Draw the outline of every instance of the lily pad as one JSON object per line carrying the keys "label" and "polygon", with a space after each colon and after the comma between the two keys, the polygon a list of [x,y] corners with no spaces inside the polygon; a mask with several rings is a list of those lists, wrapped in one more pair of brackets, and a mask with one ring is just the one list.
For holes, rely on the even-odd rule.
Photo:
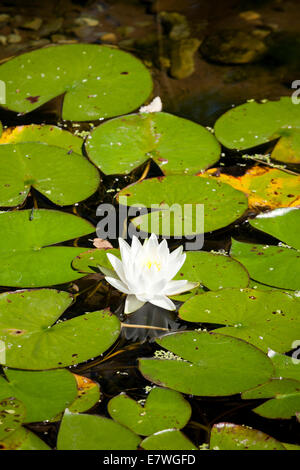
{"label": "lily pad", "polygon": [[300,242],[299,238],[300,226],[300,209],[292,208],[287,209],[279,212],[277,210],[261,214],[254,219],[250,220],[250,224],[257,229],[267,233],[296,249],[300,250]]}
{"label": "lily pad", "polygon": [[78,316],[69,320],[55,323],[72,301],[72,297],[66,292],[47,289],[20,291],[10,293],[4,293],[0,295],[0,338],[5,343],[6,349],[5,354],[2,360],[5,365],[16,368],[36,370],[58,368],[76,364],[85,361],[101,354],[114,343],[120,333],[120,321],[108,311],[98,311]]}
{"label": "lily pad", "polygon": [[136,450],[141,440],[136,434],[110,419],[101,416],[82,414],[74,414],[66,411],[60,426],[57,442],[57,450]]}
{"label": "lily pad", "polygon": [[282,136],[278,141],[273,150],[271,155],[272,159],[289,164],[300,164],[300,134],[299,130],[294,129],[287,132],[286,130],[286,135]]}
{"label": "lily pad", "polygon": [[61,45],[40,49],[20,55],[4,63],[0,68],[1,79],[6,83],[6,108],[19,113],[29,113],[55,97],[65,94],[62,112],[62,119],[69,120],[84,121],[110,117],[125,114],[138,108],[148,97],[152,90],[152,81],[150,73],[140,61],[131,55],[115,48],[90,44],[73,44],[69,45]]}
{"label": "lily pad", "polygon": [[154,451],[163,450],[198,450],[196,446],[180,431],[175,429],[165,429],[167,430],[160,431],[148,437],[142,441],[141,446],[144,450],[156,450]]}
{"label": "lily pad", "polygon": [[69,406],[69,410],[74,413],[81,413],[86,411],[92,408],[96,403],[100,401],[100,387],[98,383],[86,377],[74,374],[77,384],[78,393],[76,398],[73,403]]}
{"label": "lily pad", "polygon": [[107,254],[110,253],[120,258],[120,249],[110,249],[106,250],[100,249],[92,249],[79,254],[72,262],[72,267],[82,273],[90,273],[99,272],[99,266],[103,267],[107,269],[112,270],[112,266],[108,259]]}
{"label": "lily pad", "polygon": [[285,378],[294,379],[300,381],[300,359],[296,359],[273,351],[269,356],[275,368],[275,377],[281,377]]}
{"label": "lily pad", "polygon": [[183,428],[189,420],[191,415],[191,408],[189,403],[183,398],[181,394],[175,391],[156,387],[151,390],[144,404],[142,405],[123,393],[111,399],[108,404],[108,412],[113,419],[134,432],[139,435],[148,436],[162,430],[174,428],[179,429]]}
{"label": "lily pad", "polygon": [[255,399],[272,398],[281,395],[287,395],[300,392],[300,381],[298,380],[284,378],[274,378],[267,382],[253,389],[246,391],[242,393],[242,399]]}
{"label": "lily pad", "polygon": [[205,128],[191,121],[163,112],[140,113],[113,119],[97,127],[87,140],[86,149],[90,160],[106,174],[128,174],[136,167],[152,158],[166,175],[173,174],[194,174],[214,164],[219,158],[221,150],[220,145],[212,133]]}
{"label": "lily pad", "polygon": [[199,176],[205,178],[209,177],[228,184],[240,191],[244,192],[248,199],[249,207],[255,210],[263,208],[273,209],[283,207],[292,207],[300,205],[299,184],[300,186],[300,175],[292,175],[282,170],[256,165],[246,171],[242,176],[236,177],[228,174],[222,173],[217,176],[212,176],[216,173],[216,169],[209,170]]}
{"label": "lily pad", "polygon": [[211,432],[210,445],[210,450],[285,450],[285,447],[281,443],[270,436],[260,431],[250,428],[246,426],[229,423],[219,423],[214,425]]}
{"label": "lily pad", "polygon": [[257,289],[245,289],[230,288],[215,292],[208,292],[191,298],[180,307],[179,316],[184,320],[192,322],[213,323],[226,326],[222,328],[218,328],[218,332],[241,338],[267,352],[269,348],[281,352],[288,352],[291,348],[291,344],[300,337],[300,320],[298,316],[300,301],[294,295],[273,291],[261,291]]}
{"label": "lily pad", "polygon": [[217,333],[198,331],[190,331],[168,334],[155,342],[172,352],[167,352],[164,359],[151,359],[147,358],[139,360],[139,369],[145,378],[155,383],[184,393],[202,396],[223,396],[236,394],[265,382],[272,376],[273,372],[272,364],[268,357],[260,350],[242,340]]}
{"label": "lily pad", "polygon": [[39,371],[39,372],[5,369],[6,379],[0,376],[0,400],[7,399],[7,397],[14,397],[22,402],[26,409],[25,423],[28,423],[49,420],[55,416],[73,402],[76,395],[76,383],[74,377],[69,371],[65,370]]}
{"label": "lily pad", "polygon": [[[294,386],[294,391],[290,390],[282,390],[282,392],[278,391],[275,397],[267,401],[261,405],[253,409],[254,412],[266,418],[275,419],[289,419],[296,415],[296,414],[300,409],[300,397],[299,388],[300,382],[297,383],[299,384]],[[259,395],[260,390],[258,389],[245,394],[244,398],[255,398],[255,395]],[[284,382],[287,383],[288,379]]]}
{"label": "lily pad", "polygon": [[230,253],[233,258],[241,262],[246,268],[249,273],[251,278],[256,281],[261,282],[270,286],[278,287],[282,289],[288,289],[295,290],[299,289],[300,269],[300,251],[280,246],[273,246],[247,243],[243,243],[233,240]]}
{"label": "lily pad", "polygon": [[84,219],[63,212],[40,209],[32,210],[13,211],[0,214],[0,224],[1,228],[0,239],[1,244],[0,253],[1,268],[0,277],[0,285],[4,286],[25,287],[36,287],[59,284],[72,281],[83,276],[71,268],[71,263],[75,256],[82,252],[83,248],[59,246],[51,247],[50,245],[86,235],[94,231],[94,227]]}
{"label": "lily pad", "polygon": [[17,429],[21,426],[25,419],[26,411],[24,404],[19,400],[13,397],[9,397],[1,400],[0,405],[0,441],[7,437]]}
{"label": "lily pad", "polygon": [[229,110],[216,121],[214,128],[217,139],[227,148],[241,150],[247,149],[268,142],[281,136],[287,127],[300,128],[300,111],[299,107],[294,105],[290,97],[283,97],[276,101],[268,101],[263,103],[259,103],[254,101],[248,102]]}
{"label": "lily pad", "polygon": [[[118,193],[117,198],[120,204],[131,206],[137,209],[143,205],[148,208],[155,209],[155,212],[137,217],[131,222],[145,232],[152,232],[164,235],[190,235],[213,231],[227,226],[242,216],[247,208],[247,200],[243,193],[235,190],[230,186],[211,179],[206,180],[193,176],[166,176],[168,177],[150,178],[126,187]],[[200,211],[200,217],[196,215],[196,205],[202,205],[199,210],[204,209],[204,227]],[[173,203],[175,208],[175,212],[171,212]]]}
{"label": "lily pad", "polygon": [[26,198],[32,186],[58,206],[70,205],[90,197],[97,189],[100,182],[100,177],[97,169],[82,156],[74,152],[58,147],[37,142],[24,143],[0,145],[0,206],[11,207],[21,204]]}
{"label": "lily pad", "polygon": [[0,144],[14,144],[28,142],[38,142],[66,149],[70,152],[74,152],[77,154],[82,154],[83,139],[57,126],[41,124],[42,125],[34,124],[24,125],[5,129],[0,140]]}
{"label": "lily pad", "polygon": [[228,287],[248,287],[249,279],[248,273],[242,265],[228,256],[202,251],[191,251],[186,253],[186,259],[184,264],[176,275],[174,279],[187,279],[191,282],[199,282],[209,290],[216,290]]}
{"label": "lily pad", "polygon": [[24,427],[20,427],[20,428],[10,435],[5,439],[0,442],[0,449],[3,450],[51,450],[51,448],[35,434]]}

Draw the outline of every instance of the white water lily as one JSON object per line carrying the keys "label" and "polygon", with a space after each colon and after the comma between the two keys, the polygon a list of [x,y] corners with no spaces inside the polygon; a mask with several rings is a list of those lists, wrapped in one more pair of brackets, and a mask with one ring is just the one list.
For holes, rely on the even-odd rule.
{"label": "white water lily", "polygon": [[143,246],[136,236],[133,236],[131,247],[121,238],[119,238],[119,243],[122,260],[111,254],[107,254],[109,260],[114,269],[116,276],[113,277],[110,271],[102,268],[106,281],[121,292],[127,294],[124,312],[128,314],[138,309],[148,302],[168,310],[175,310],[176,306],[167,296],[174,295],[190,290],[199,284],[184,280],[172,280],[184,263],[187,255],[182,253],[182,246],[170,253],[166,239],[159,244],[156,235],[152,234],[149,239],[145,240]]}

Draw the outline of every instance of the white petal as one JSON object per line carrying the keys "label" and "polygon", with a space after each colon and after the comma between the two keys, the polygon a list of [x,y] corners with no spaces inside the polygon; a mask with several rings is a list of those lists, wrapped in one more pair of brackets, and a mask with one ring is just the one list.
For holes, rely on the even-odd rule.
{"label": "white petal", "polygon": [[126,285],[121,281],[122,280],[116,279],[108,276],[104,278],[106,279],[105,280],[118,290],[119,290],[124,293],[129,294],[130,292]]}
{"label": "white petal", "polygon": [[126,241],[124,239],[120,238],[118,239],[119,243],[119,246],[121,254],[122,262],[126,265],[130,259],[131,251],[130,247]]}
{"label": "white petal", "polygon": [[105,275],[105,276],[110,277],[117,279],[118,279],[118,277],[115,271],[112,270],[108,268],[106,268],[102,266],[98,265],[99,270]]}
{"label": "white petal", "polygon": [[125,303],[124,313],[127,314],[131,313],[137,310],[143,306],[145,302],[138,300],[135,295],[127,295]]}
{"label": "white petal", "polygon": [[158,296],[154,297],[148,301],[154,305],[158,306],[167,310],[176,310],[176,307],[172,301],[167,297],[163,295]]}
{"label": "white petal", "polygon": [[137,254],[139,250],[143,249],[142,248],[142,245],[138,238],[137,238],[134,234],[132,238],[131,251],[131,256],[133,256]]}
{"label": "white petal", "polygon": [[176,295],[190,290],[198,286],[200,284],[196,282],[189,282],[185,280],[180,280],[178,281],[170,281],[164,289],[162,293],[167,296],[172,295]]}
{"label": "white petal", "polygon": [[108,253],[107,256],[112,266],[120,279],[126,284],[126,277],[124,272],[123,265],[119,258],[118,258],[114,255],[110,253]]}

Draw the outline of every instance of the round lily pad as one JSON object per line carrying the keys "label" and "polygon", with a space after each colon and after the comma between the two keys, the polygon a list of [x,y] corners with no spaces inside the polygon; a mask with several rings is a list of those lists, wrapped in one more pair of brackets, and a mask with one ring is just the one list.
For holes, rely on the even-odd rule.
{"label": "round lily pad", "polygon": [[0,140],[0,144],[15,144],[23,142],[38,142],[66,149],[70,154],[74,152],[78,154],[82,154],[83,139],[57,126],[41,124],[32,124],[28,125],[24,125],[5,129]]}
{"label": "round lily pad", "polygon": [[96,403],[100,401],[100,387],[98,383],[86,377],[75,374],[74,375],[77,383],[77,387],[78,391],[77,396],[73,403],[69,406],[69,410],[74,413],[79,413],[84,412],[88,410],[93,407]]}
{"label": "round lily pad", "polygon": [[296,129],[291,129],[285,130],[285,134],[279,139],[274,148],[271,154],[272,159],[289,164],[300,164],[300,131]]}
{"label": "round lily pad", "polygon": [[99,272],[99,266],[100,266],[112,271],[112,267],[107,256],[108,252],[120,258],[120,253],[119,249],[110,249],[106,250],[102,249],[92,249],[84,252],[75,257],[72,263],[73,268],[77,270],[82,273],[90,273]]}
{"label": "round lily pad", "polygon": [[226,326],[222,328],[218,328],[218,332],[241,338],[267,352],[269,348],[279,352],[286,352],[290,350],[293,342],[300,337],[300,319],[298,313],[300,306],[300,301],[294,295],[273,291],[261,291],[257,289],[245,289],[229,288],[216,292],[208,292],[191,298],[180,307],[179,314],[182,319],[190,322],[213,323]]}
{"label": "round lily pad", "polygon": [[57,205],[70,205],[90,197],[97,189],[100,182],[100,177],[97,169],[82,156],[74,152],[58,147],[36,142],[0,145],[0,206],[11,207],[21,204],[26,198],[31,187],[37,190]]}
{"label": "round lily pad", "polygon": [[250,224],[257,229],[267,233],[296,249],[300,250],[300,242],[299,238],[300,226],[300,209],[292,208],[281,210],[282,211],[272,211],[258,215],[254,220],[250,220]]}
{"label": "round lily pad", "polygon": [[17,429],[21,426],[25,419],[26,411],[24,404],[19,400],[13,397],[9,397],[0,401],[0,441],[7,437]]}
{"label": "round lily pad", "polygon": [[184,264],[176,275],[174,279],[186,279],[192,282],[199,282],[209,290],[216,290],[228,287],[247,287],[249,282],[249,277],[245,268],[239,263],[228,256],[202,251],[191,251],[186,253],[186,259]]}
{"label": "round lily pad", "polygon": [[175,428],[180,429],[184,427],[190,419],[191,413],[191,408],[189,403],[185,400],[181,394],[176,391],[155,387],[150,392],[144,404],[142,405],[123,393],[111,399],[108,404],[108,412],[113,419],[134,432],[139,435],[148,436],[161,430]]}
{"label": "round lily pad", "polygon": [[[120,204],[138,208],[143,206],[156,210],[154,212],[137,217],[131,222],[143,231],[166,235],[190,235],[213,231],[227,226],[242,216],[247,208],[247,199],[243,193],[234,189],[230,186],[211,179],[202,179],[195,176],[166,176],[168,177],[150,178],[126,187],[118,193],[117,198]],[[195,215],[199,204],[199,214]],[[172,206],[176,209],[172,212]]]}
{"label": "round lily pad", "polygon": [[0,441],[0,449],[3,450],[51,450],[51,448],[35,434],[24,427],[20,427],[13,433],[6,438]]}
{"label": "round lily pad", "polygon": [[86,149],[89,157],[97,167],[107,174],[127,174],[150,158],[154,160],[165,174],[195,174],[214,164],[219,159],[221,148],[214,135],[205,128],[191,121],[163,112],[154,113],[142,113],[125,116],[110,120],[96,128],[87,140]]}
{"label": "round lily pad", "polygon": [[175,429],[165,429],[167,430],[160,431],[148,437],[142,441],[141,446],[144,450],[152,450],[156,451],[161,450],[198,450],[196,446],[180,431]]}
{"label": "round lily pad", "polygon": [[252,279],[270,286],[278,287],[282,289],[288,289],[295,290],[299,289],[300,267],[300,251],[280,246],[272,246],[256,244],[243,243],[233,240],[230,254],[235,259],[241,262],[246,268]]}
{"label": "round lily pad", "polygon": [[210,445],[210,450],[285,450],[285,447],[281,443],[270,436],[262,432],[246,426],[229,423],[219,423],[214,425],[211,432]]}
{"label": "round lily pad", "polygon": [[54,46],[40,49],[20,55],[4,63],[0,68],[1,79],[6,83],[6,108],[19,113],[27,113],[34,110],[55,97],[64,94],[62,118],[68,120],[84,121],[110,117],[125,114],[138,108],[148,97],[152,90],[152,81],[150,73],[142,63],[130,54],[108,46],[102,46],[90,44],[73,44]]}
{"label": "round lily pad", "polygon": [[81,274],[71,268],[71,263],[75,256],[82,252],[83,248],[60,246],[51,247],[50,245],[86,235],[94,231],[94,227],[84,219],[63,212],[40,209],[32,210],[13,211],[0,214],[0,223],[1,227],[0,238],[0,260],[1,264],[0,285],[4,286],[27,287],[37,287],[64,283],[80,278]]}
{"label": "round lily pad", "polygon": [[89,313],[68,320],[55,323],[72,301],[72,297],[66,292],[47,289],[20,291],[10,293],[4,293],[0,295],[0,338],[5,344],[5,352],[1,357],[1,363],[15,368],[36,370],[58,368],[76,364],[100,355],[114,343],[120,333],[120,323],[116,316],[112,315],[108,310]]}
{"label": "round lily pad", "polygon": [[294,105],[290,97],[283,97],[276,101],[268,101],[263,103],[259,103],[254,101],[248,102],[229,110],[216,121],[214,128],[217,139],[225,146],[232,149],[243,150],[259,145],[279,137],[285,132],[285,128],[291,127],[300,128],[300,111],[299,107]]}
{"label": "round lily pad", "polygon": [[170,334],[155,341],[160,345],[170,351],[166,353],[165,358],[159,358],[151,359],[147,358],[139,360],[139,368],[144,377],[153,382],[184,393],[202,396],[224,396],[239,393],[250,388],[265,382],[272,376],[273,368],[270,359],[260,350],[242,340],[232,337],[217,333],[198,331],[190,331]]}
{"label": "round lily pad", "polygon": [[110,419],[101,416],[82,414],[76,414],[66,411],[60,426],[57,442],[57,450],[136,450],[141,440],[136,434]]}
{"label": "round lily pad", "polygon": [[0,400],[7,399],[7,397],[14,397],[19,400],[24,404],[26,410],[25,423],[49,420],[65,409],[70,404],[74,401],[76,394],[76,383],[74,377],[69,371],[65,370],[39,371],[39,372],[5,369],[6,379],[0,376]]}
{"label": "round lily pad", "polygon": [[299,413],[300,407],[300,392],[295,392],[293,393],[279,394],[274,398],[267,401],[261,405],[253,409],[254,412],[266,418],[275,419],[289,419]]}

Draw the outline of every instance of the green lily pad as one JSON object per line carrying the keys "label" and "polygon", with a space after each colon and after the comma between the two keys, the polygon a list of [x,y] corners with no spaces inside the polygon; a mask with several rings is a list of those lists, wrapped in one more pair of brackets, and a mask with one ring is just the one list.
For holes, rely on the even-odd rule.
{"label": "green lily pad", "polygon": [[294,295],[273,291],[261,291],[257,289],[247,289],[230,288],[215,292],[207,292],[201,295],[195,296],[180,306],[179,315],[184,321],[207,323],[213,323],[226,326],[218,328],[218,332],[241,338],[267,352],[269,348],[279,352],[288,352],[291,348],[291,344],[300,337],[300,320],[298,313],[300,306],[300,301]]}
{"label": "green lily pad", "polygon": [[233,240],[230,253],[232,257],[242,263],[246,268],[252,279],[270,286],[278,287],[282,289],[286,289],[295,290],[299,289],[300,267],[300,251],[281,246],[272,246],[257,244],[243,243]]}
{"label": "green lily pad", "polygon": [[24,427],[20,427],[20,428],[10,435],[5,439],[0,442],[0,449],[3,450],[51,450],[51,448],[35,434]]}
{"label": "green lily pad", "polygon": [[78,154],[82,154],[83,139],[57,126],[41,124],[32,124],[28,125],[24,125],[5,129],[0,140],[0,144],[14,144],[28,142],[38,142],[66,149],[70,152],[74,152]]}
{"label": "green lily pad", "polygon": [[184,393],[202,396],[223,396],[236,394],[265,382],[273,375],[273,368],[270,359],[260,350],[242,340],[217,333],[198,331],[188,331],[168,335],[156,340],[157,343],[172,352],[167,352],[164,359],[139,359],[139,369],[145,378],[155,383]]}
{"label": "green lily pad", "polygon": [[0,145],[0,206],[11,207],[21,204],[26,198],[29,192],[31,187],[33,187],[57,205],[70,205],[87,198],[93,194],[98,188],[100,181],[100,177],[96,168],[90,163],[83,156],[59,147],[48,145],[44,143],[32,142],[28,143],[10,144],[4,144]]}
{"label": "green lily pad", "polygon": [[87,44],[72,44],[43,48],[20,55],[4,63],[0,68],[1,79],[6,83],[6,108],[19,113],[29,113],[54,98],[65,93],[61,118],[65,120],[85,121],[111,117],[127,113],[134,110],[146,100],[152,91],[152,81],[150,73],[138,59],[127,53],[112,47]]}
{"label": "green lily pad", "polygon": [[300,111],[299,107],[294,105],[290,97],[283,97],[276,101],[268,101],[264,103],[259,103],[254,101],[248,102],[229,110],[217,120],[214,127],[216,137],[225,147],[240,150],[244,150],[262,144],[279,137],[284,134],[289,127],[300,128]]}
{"label": "green lily pad", "polygon": [[72,281],[83,276],[71,268],[71,263],[75,256],[82,252],[83,248],[59,246],[51,247],[50,245],[86,235],[94,231],[94,227],[84,219],[63,212],[39,209],[31,211],[32,210],[13,211],[0,214],[0,224],[1,228],[0,237],[1,246],[0,253],[1,270],[0,275],[0,285],[4,286],[25,287],[36,287],[59,284]]}
{"label": "green lily pad", "polygon": [[271,419],[289,419],[299,413],[300,407],[300,392],[294,392],[296,393],[279,394],[274,398],[267,401],[261,405],[260,405],[252,410],[261,416]]}
{"label": "green lily pad", "polygon": [[141,446],[145,450],[156,450],[154,451],[163,450],[198,450],[196,446],[180,431],[175,429],[167,429],[156,433],[148,437],[142,441]]}
{"label": "green lily pad", "polygon": [[6,379],[0,376],[0,400],[7,399],[7,397],[14,397],[22,402],[26,409],[25,423],[49,420],[55,416],[73,402],[76,395],[76,383],[74,377],[69,371],[65,370],[38,371],[39,372],[5,369]]}
{"label": "green lily pad", "polygon": [[216,290],[228,287],[247,287],[249,282],[249,277],[245,268],[239,263],[228,256],[202,251],[191,251],[186,253],[186,259],[184,264],[176,275],[174,279],[187,279],[191,282],[199,282],[204,286],[210,290]]}
{"label": "green lily pad", "polygon": [[102,249],[92,249],[79,254],[72,262],[72,267],[82,273],[90,273],[99,272],[99,266],[103,267],[107,269],[112,270],[112,266],[108,259],[107,254],[110,253],[120,258],[120,249],[110,249],[106,250]]}
{"label": "green lily pad", "polygon": [[25,419],[26,411],[24,404],[19,400],[13,397],[9,397],[0,401],[0,441],[4,439],[14,432],[21,426]]}
{"label": "green lily pad", "polygon": [[82,414],[74,414],[66,411],[60,426],[57,442],[57,450],[136,450],[141,440],[136,434],[110,419],[101,416]]}
{"label": "green lily pad", "polygon": [[289,164],[300,164],[300,134],[299,130],[295,129],[285,130],[284,134],[278,141],[273,150],[271,154],[271,158],[275,160]]}
{"label": "green lily pad", "polygon": [[262,432],[243,425],[238,425],[230,423],[219,423],[214,425],[211,432],[210,445],[210,450],[285,450],[285,447],[281,443],[270,436]]}
{"label": "green lily pad", "polygon": [[55,323],[72,301],[72,297],[66,292],[47,289],[35,290],[19,291],[11,293],[4,293],[0,295],[0,339],[5,343],[6,349],[5,353],[1,359],[3,364],[15,368],[36,370],[58,368],[76,364],[90,359],[101,354],[114,343],[120,333],[120,321],[108,311],[98,311],[78,316],[67,321],[62,321]]}
{"label": "green lily pad", "polygon": [[278,214],[277,210],[265,213],[264,213],[252,220],[250,220],[250,224],[254,227],[260,230],[269,234],[296,249],[300,250],[300,242],[299,238],[300,226],[300,209],[292,208],[284,210]]}
{"label": "green lily pad", "polygon": [[300,381],[300,359],[296,359],[273,351],[269,356],[270,357],[275,369],[275,377],[281,377],[285,378],[294,379]]}
{"label": "green lily pad", "polygon": [[[206,179],[195,176],[166,176],[168,177],[151,178],[133,184],[120,191],[117,196],[118,202],[123,205],[131,206],[137,209],[143,205],[157,211],[147,214],[134,218],[132,223],[143,231],[166,235],[190,235],[213,231],[229,225],[243,215],[247,208],[247,199],[245,195],[228,185],[212,179]],[[201,216],[202,212],[200,207],[200,217],[196,217],[196,204],[204,206],[204,224]],[[173,203],[175,210],[169,218]]]}
{"label": "green lily pad", "polygon": [[139,435],[148,436],[162,430],[174,428],[179,429],[183,428],[189,420],[191,415],[191,408],[189,403],[183,398],[181,394],[175,391],[156,387],[150,392],[143,406],[142,405],[123,393],[111,399],[108,404],[108,412],[113,419],[134,432]]}
{"label": "green lily pad", "polygon": [[220,145],[212,133],[203,127],[193,122],[167,113],[157,112],[153,113],[140,113],[113,119],[97,127],[87,140],[86,149],[89,157],[97,167],[101,169],[105,174],[128,174],[136,167],[152,158],[166,175],[173,174],[195,174],[211,166],[218,161],[221,150]]}
{"label": "green lily pad", "polygon": [[281,395],[287,395],[300,392],[300,381],[298,380],[283,378],[275,378],[253,389],[246,391],[242,393],[242,399],[255,399],[272,398]]}
{"label": "green lily pad", "polygon": [[284,442],[282,443],[286,449],[287,450],[300,450],[300,445],[293,444]]}

